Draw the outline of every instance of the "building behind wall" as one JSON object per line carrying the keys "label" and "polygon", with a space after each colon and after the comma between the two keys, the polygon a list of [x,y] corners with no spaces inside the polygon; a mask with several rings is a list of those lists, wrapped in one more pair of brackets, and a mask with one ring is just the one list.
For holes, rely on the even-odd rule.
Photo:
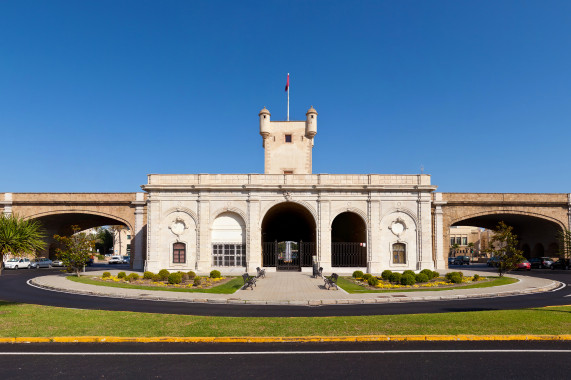
{"label": "building behind wall", "polygon": [[252,272],[258,267],[274,270],[310,270],[314,259],[327,271],[349,273],[357,269],[373,273],[388,269],[397,271],[445,268],[444,256],[434,257],[432,249],[431,194],[436,187],[431,185],[429,175],[333,174],[312,174],[312,150],[317,132],[317,112],[312,106],[307,112],[305,121],[270,121],[270,111],[264,108],[259,114],[265,161],[265,174],[198,174],[176,175],[151,174],[142,188],[149,193],[147,223],[147,252],[144,269],[156,272],[161,269],[178,270],[195,270],[204,274],[215,268],[226,274]]}

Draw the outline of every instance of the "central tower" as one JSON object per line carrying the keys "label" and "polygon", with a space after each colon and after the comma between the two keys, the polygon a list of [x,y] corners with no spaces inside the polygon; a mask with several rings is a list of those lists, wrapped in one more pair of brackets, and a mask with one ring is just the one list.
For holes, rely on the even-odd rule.
{"label": "central tower", "polygon": [[317,112],[312,106],[306,113],[306,121],[270,121],[270,111],[264,107],[259,113],[260,123],[260,134],[263,139],[263,145],[265,152],[265,174],[312,174],[312,150],[314,143],[314,137],[316,134]]}

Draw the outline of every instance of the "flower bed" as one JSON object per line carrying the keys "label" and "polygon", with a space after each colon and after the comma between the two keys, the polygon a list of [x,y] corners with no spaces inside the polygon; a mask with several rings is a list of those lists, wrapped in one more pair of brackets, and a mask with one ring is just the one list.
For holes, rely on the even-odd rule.
{"label": "flower bed", "polygon": [[232,280],[234,277],[222,277],[219,273],[211,273],[212,277],[198,276],[192,272],[175,272],[171,273],[165,270],[161,270],[158,275],[151,272],[147,272],[141,277],[137,274],[126,275],[126,272],[121,272],[114,276],[108,272],[104,272],[101,276],[89,276],[93,280],[105,283],[122,283],[134,285],[138,285],[147,287],[168,288],[180,288],[209,289],[224,284]]}
{"label": "flower bed", "polygon": [[373,276],[369,274],[363,274],[359,271],[355,272],[352,277],[346,279],[369,290],[406,289],[433,288],[449,288],[477,282],[489,282],[491,279],[477,275],[471,276],[464,276],[462,272],[451,272],[442,278],[438,273],[427,270],[424,270],[417,274],[411,271],[406,271],[402,274],[396,272],[396,276],[390,271],[383,272],[382,276]]}

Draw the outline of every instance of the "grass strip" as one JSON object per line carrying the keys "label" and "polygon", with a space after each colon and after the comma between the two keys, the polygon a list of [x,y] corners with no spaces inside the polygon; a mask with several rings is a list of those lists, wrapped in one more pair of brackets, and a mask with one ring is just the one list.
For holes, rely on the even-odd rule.
{"label": "grass strip", "polygon": [[390,289],[368,289],[343,277],[338,277],[337,285],[349,293],[381,293],[408,292],[431,291],[441,291],[461,289],[483,288],[492,287],[511,284],[520,281],[514,278],[503,276],[505,277],[492,277],[491,281],[483,282],[445,288],[420,288],[404,289],[400,288]]}
{"label": "grass strip", "polygon": [[[92,310],[82,310],[23,304],[0,302],[0,337],[90,336],[151,337],[169,336],[176,337],[241,337],[245,336],[264,337],[379,335],[512,335],[517,334],[553,335],[568,334],[571,330],[571,306],[538,308],[515,310],[486,311],[426,314],[337,317],[297,317],[293,318],[219,317],[192,316]],[[102,323],[102,321],[113,321],[113,323]]]}
{"label": "grass strip", "polygon": [[239,277],[233,279],[225,283],[208,289],[192,288],[173,288],[153,286],[148,286],[116,282],[109,282],[94,280],[86,276],[82,276],[78,277],[74,276],[66,276],[67,280],[85,284],[110,287],[135,289],[146,290],[180,292],[199,293],[222,294],[232,294],[242,287],[244,284],[243,279]]}

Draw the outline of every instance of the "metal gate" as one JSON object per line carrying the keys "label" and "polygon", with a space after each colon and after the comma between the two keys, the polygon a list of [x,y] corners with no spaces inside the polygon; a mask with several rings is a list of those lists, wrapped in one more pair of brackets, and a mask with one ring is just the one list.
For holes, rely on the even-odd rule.
{"label": "metal gate", "polygon": [[262,247],[263,267],[276,267],[277,270],[288,270],[301,271],[301,267],[311,267],[312,263],[312,256],[315,255],[315,243],[309,242],[284,241],[280,242],[275,241],[273,242],[266,242],[262,243]]}

